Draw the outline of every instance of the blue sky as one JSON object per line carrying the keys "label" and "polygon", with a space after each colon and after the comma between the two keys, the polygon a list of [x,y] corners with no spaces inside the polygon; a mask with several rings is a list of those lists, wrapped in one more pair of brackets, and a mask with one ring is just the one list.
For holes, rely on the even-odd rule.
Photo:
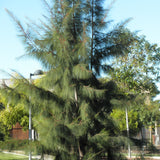
{"label": "blue sky", "polygon": [[[15,70],[23,75],[27,78],[31,72],[32,73],[38,69],[42,69],[40,65],[37,61],[28,58],[24,59],[17,60],[18,57],[24,55],[25,53],[23,45],[20,39],[17,35],[18,33],[14,22],[8,15],[5,10],[5,8],[9,9],[21,22],[25,23],[26,21],[25,17],[29,17],[33,20],[38,22],[38,19],[42,17],[42,14],[44,10],[43,4],[41,0],[0,0],[0,69],[10,73],[12,73],[12,69]],[[117,0],[114,4],[109,14],[109,18],[114,20],[115,23],[120,22],[128,18],[132,17],[133,18],[126,27],[130,28],[132,31],[139,30],[139,35],[145,35],[147,40],[148,40],[152,43],[160,43],[160,23],[159,19],[160,13],[160,0]],[[0,78],[7,78],[7,75],[0,72]],[[106,3],[103,5],[106,7],[113,0],[106,0]]]}
{"label": "blue sky", "polygon": [[[17,58],[25,54],[24,48],[20,38],[17,36],[18,32],[14,22],[9,16],[5,10],[5,8],[6,8],[12,12],[22,23],[22,24],[26,22],[26,17],[28,17],[37,22],[40,17],[41,17],[43,8],[42,1],[40,0],[0,0],[0,69],[10,73],[14,72],[11,70],[15,70],[20,73],[26,77],[28,76],[29,78],[29,74],[34,72],[36,70],[41,68],[40,64],[36,61],[29,58],[23,58],[19,60],[17,60]],[[8,77],[8,75],[0,72],[0,78],[4,78]]]}
{"label": "blue sky", "polygon": [[[128,23],[127,27],[133,31],[138,30],[140,35],[145,35],[147,40],[148,40],[152,43],[160,43],[160,1],[158,0],[117,0],[114,4],[112,8],[110,13],[110,17],[117,22],[119,22],[124,20],[128,18],[132,18],[132,20]],[[107,4],[113,1],[111,0],[106,0]]]}

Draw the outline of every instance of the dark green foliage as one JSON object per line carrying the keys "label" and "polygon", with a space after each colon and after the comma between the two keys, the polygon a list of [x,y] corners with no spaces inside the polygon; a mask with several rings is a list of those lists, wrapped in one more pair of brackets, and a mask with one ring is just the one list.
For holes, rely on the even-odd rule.
{"label": "dark green foliage", "polygon": [[[5,135],[1,132],[0,133],[0,141],[4,141],[4,139]],[[0,126],[1,129],[3,127],[1,126]]]}
{"label": "dark green foliage", "polygon": [[0,111],[5,108],[3,103],[0,103]]}
{"label": "dark green foliage", "polygon": [[27,140],[7,140],[3,142],[1,140],[0,145],[0,149],[5,150],[10,150],[8,151],[16,150],[20,150],[18,149],[23,150],[24,150],[28,147],[29,141]]}
{"label": "dark green foliage", "polygon": [[23,140],[11,139],[7,139],[9,140],[1,141],[0,142],[0,149],[2,150],[6,150],[10,151],[19,150],[25,152],[27,155],[29,152],[31,148],[33,154],[39,155],[48,154],[53,154],[51,150],[47,150],[39,141],[35,141],[29,142],[29,140]]}

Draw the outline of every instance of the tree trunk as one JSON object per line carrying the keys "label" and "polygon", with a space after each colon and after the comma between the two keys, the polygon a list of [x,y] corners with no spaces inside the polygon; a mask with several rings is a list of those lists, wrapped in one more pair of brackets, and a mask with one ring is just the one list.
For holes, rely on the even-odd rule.
{"label": "tree trunk", "polygon": [[78,145],[79,155],[79,160],[82,160],[83,158],[83,153],[80,147],[80,145],[78,141]]}
{"label": "tree trunk", "polygon": [[77,109],[78,107],[78,99],[77,90],[75,88],[75,102]]}

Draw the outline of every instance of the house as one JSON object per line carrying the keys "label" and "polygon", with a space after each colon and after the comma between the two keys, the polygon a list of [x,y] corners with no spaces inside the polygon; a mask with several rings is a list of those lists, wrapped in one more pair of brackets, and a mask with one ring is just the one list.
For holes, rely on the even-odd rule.
{"label": "house", "polygon": [[22,127],[19,123],[18,121],[12,128],[10,131],[10,134],[11,138],[21,140],[28,139],[29,137],[29,131],[28,130],[24,131]]}

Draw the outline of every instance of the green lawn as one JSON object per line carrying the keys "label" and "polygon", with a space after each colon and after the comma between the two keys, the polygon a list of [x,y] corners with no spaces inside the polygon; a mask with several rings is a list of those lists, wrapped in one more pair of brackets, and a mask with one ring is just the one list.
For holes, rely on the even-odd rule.
{"label": "green lawn", "polygon": [[21,159],[25,160],[29,160],[28,159],[26,156],[12,155],[14,154],[4,153],[0,152],[0,160],[23,160]]}

